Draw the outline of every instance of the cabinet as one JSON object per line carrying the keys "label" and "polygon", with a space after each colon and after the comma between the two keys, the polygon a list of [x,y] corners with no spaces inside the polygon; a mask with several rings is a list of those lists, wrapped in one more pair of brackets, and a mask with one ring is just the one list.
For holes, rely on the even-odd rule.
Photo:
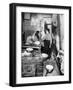
{"label": "cabinet", "polygon": [[22,59],[22,77],[28,77],[41,76],[43,75],[43,67],[42,60],[38,57],[25,57],[23,58]]}

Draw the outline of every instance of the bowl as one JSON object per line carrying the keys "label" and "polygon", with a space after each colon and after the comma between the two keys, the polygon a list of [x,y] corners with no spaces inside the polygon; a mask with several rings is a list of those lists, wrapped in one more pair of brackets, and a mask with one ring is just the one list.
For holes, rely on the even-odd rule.
{"label": "bowl", "polygon": [[44,53],[41,54],[42,58],[47,58],[48,56],[48,54]]}
{"label": "bowl", "polygon": [[41,42],[37,41],[33,43],[36,45],[40,45],[40,43]]}
{"label": "bowl", "polygon": [[52,72],[54,68],[53,65],[46,65],[46,68],[50,74]]}
{"label": "bowl", "polygon": [[25,49],[29,52],[33,51],[33,48],[27,48]]}
{"label": "bowl", "polygon": [[30,56],[32,54],[30,53],[26,51],[25,50],[22,54],[22,56]]}

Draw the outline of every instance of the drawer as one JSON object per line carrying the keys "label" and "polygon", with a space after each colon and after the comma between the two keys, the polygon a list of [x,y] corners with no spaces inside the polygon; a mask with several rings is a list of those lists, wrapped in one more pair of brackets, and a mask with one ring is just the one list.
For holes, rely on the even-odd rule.
{"label": "drawer", "polygon": [[35,65],[33,64],[23,64],[22,69],[22,76],[35,76]]}

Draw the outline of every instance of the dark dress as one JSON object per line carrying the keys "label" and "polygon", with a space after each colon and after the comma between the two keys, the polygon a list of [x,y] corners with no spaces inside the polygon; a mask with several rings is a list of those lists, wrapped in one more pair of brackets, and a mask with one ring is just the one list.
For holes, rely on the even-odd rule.
{"label": "dark dress", "polygon": [[52,52],[55,53],[56,57],[58,53],[57,48],[55,44],[52,44],[51,47],[51,54]]}
{"label": "dark dress", "polygon": [[41,52],[44,53],[48,54],[48,57],[50,57],[51,50],[49,46],[50,46],[50,40],[44,40],[44,46],[45,47],[41,46]]}

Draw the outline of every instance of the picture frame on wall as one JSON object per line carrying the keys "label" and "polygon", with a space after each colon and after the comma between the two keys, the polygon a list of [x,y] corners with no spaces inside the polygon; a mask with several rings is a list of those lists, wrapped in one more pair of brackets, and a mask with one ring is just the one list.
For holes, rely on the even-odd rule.
{"label": "picture frame on wall", "polygon": [[24,86],[41,85],[60,84],[71,83],[71,7],[69,6],[61,6],[49,5],[31,4],[13,3],[12,2],[9,6],[10,10],[9,13],[10,11],[10,61],[9,65],[10,69],[9,71],[10,75],[9,76],[9,80],[10,86],[16,87],[17,86]]}

